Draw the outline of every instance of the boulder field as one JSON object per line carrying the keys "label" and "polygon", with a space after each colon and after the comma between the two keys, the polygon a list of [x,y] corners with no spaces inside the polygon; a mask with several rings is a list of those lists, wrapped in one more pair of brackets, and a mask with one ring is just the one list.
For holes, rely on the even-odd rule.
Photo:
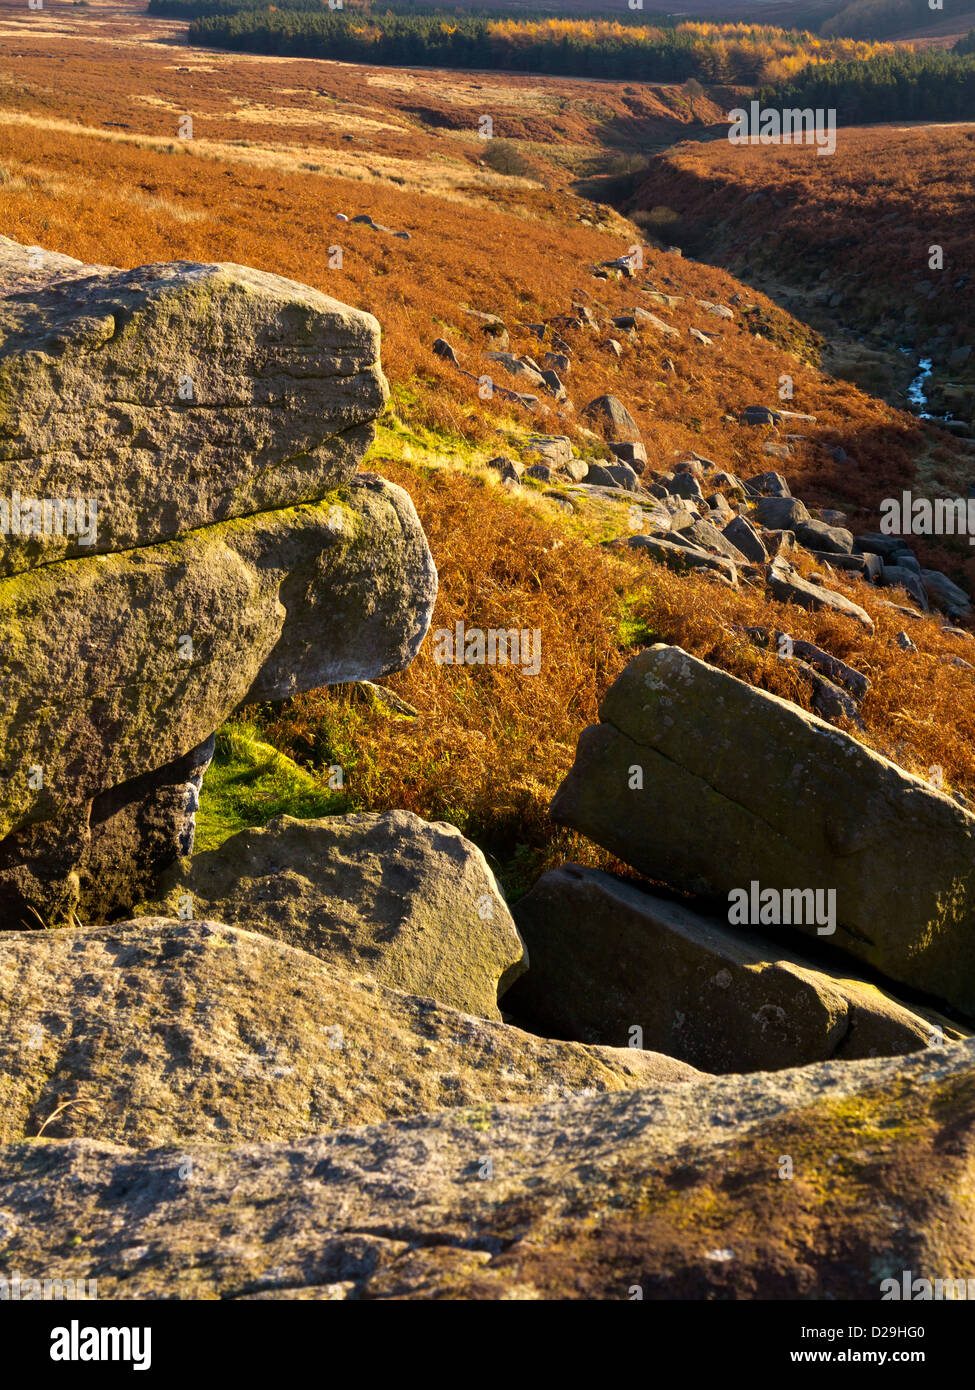
{"label": "boulder field", "polygon": [[[423,644],[437,596],[437,569],[408,493],[359,468],[387,395],[375,319],[305,286],[237,265],[91,266],[0,238],[0,626],[5,662],[0,738],[0,1257],[24,1281],[70,1260],[72,1278],[96,1278],[101,1298],[312,1299],[877,1299],[888,1278],[975,1278],[970,1182],[975,1126],[975,815],[827,721],[855,727],[869,678],[819,647],[767,628],[741,629],[756,647],[786,644],[824,719],[750,686],[670,645],[639,652],[609,690],[551,807],[552,819],[616,855],[616,874],[569,863],[549,870],[510,907],[483,852],[455,828],[402,810],[307,819],[282,815],[194,855],[195,812],[220,727],[241,706],[404,669]],[[760,582],[785,601],[867,615],[789,565],[796,543],[882,579],[884,547],[858,549],[837,516],[815,518],[774,471],[742,482],[705,461],[654,476],[628,411],[608,395],[586,409],[618,461],[586,474],[562,436],[533,437],[531,477],[565,474],[567,490],[639,498],[647,530],[629,541],[675,570],[706,567],[721,583]],[[546,368],[512,359],[554,393],[569,347],[553,334]],[[504,324],[480,315],[495,360],[510,357]],[[619,331],[669,327],[641,309]],[[503,481],[517,488],[522,465],[497,458]],[[914,574],[892,550],[887,570]]]}

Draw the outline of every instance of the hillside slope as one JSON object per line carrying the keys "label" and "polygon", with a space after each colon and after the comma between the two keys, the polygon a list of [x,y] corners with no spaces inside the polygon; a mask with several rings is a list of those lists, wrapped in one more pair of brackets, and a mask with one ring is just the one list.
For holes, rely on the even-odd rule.
{"label": "hillside slope", "polygon": [[[547,822],[546,805],[570,763],[575,739],[636,644],[667,639],[808,706],[811,695],[774,660],[741,643],[733,628],[769,620],[764,590],[727,591],[600,544],[628,534],[628,506],[568,510],[530,479],[509,495],[485,463],[496,454],[522,456],[534,431],[566,435],[585,459],[608,461],[609,451],[581,413],[590,400],[609,392],[630,410],[657,472],[696,452],[743,478],[769,467],[768,434],[741,423],[745,406],[777,403],[782,377],[792,378],[791,408],[815,417],[784,467],[794,491],[811,505],[841,507],[855,530],[876,530],[879,499],[912,484],[955,492],[967,488],[971,453],[959,442],[820,369],[818,334],[741,278],[663,249],[612,209],[576,196],[572,180],[629,143],[681,134],[695,112],[712,122],[715,104],[675,89],[368,68],[195,52],[180,45],[177,26],[117,9],[72,10],[68,19],[44,30],[8,9],[1,25],[19,60],[5,67],[0,139],[5,235],[90,260],[128,266],[168,259],[229,260],[286,275],[376,314],[383,328],[382,358],[393,396],[369,465],[405,486],[415,500],[442,578],[434,628],[466,622],[545,629],[547,681],[531,682],[515,669],[438,666],[428,649],[389,685],[419,716],[400,717],[355,689],[329,689],[256,714],[263,735],[318,776],[334,761],[353,769],[340,809],[403,807],[458,823],[504,861],[510,882],[526,886],[538,865],[574,853],[589,863],[607,858]],[[918,771],[939,764],[949,785],[975,794],[969,742],[946,734],[966,671],[948,663],[962,642],[925,617],[911,631],[924,660],[912,663],[893,641],[898,623],[858,581],[849,587],[878,623],[870,640],[851,621],[788,609],[789,627],[879,677],[862,711],[867,739]],[[527,388],[482,354],[493,347],[469,309],[502,319],[512,354],[542,355],[536,326],[562,317],[567,402],[540,390],[533,410],[502,394]],[[705,188],[721,210],[744,194],[681,165],[720,156],[720,146],[691,146],[658,164],[672,184],[647,198],[679,205],[678,186]],[[476,121],[483,111],[529,173],[501,173],[485,161]],[[971,578],[969,548],[936,543],[918,549],[928,564]],[[641,246],[644,266],[630,279],[600,267]],[[610,321],[640,307],[664,327],[618,330]],[[453,346],[462,371],[433,351],[437,338]],[[476,379],[488,373],[503,390],[484,400]],[[401,237],[340,218],[367,215]],[[589,310],[597,329],[578,325],[576,304]],[[182,117],[193,117],[192,140],[178,136]],[[710,304],[733,305],[730,318],[714,316]]]}

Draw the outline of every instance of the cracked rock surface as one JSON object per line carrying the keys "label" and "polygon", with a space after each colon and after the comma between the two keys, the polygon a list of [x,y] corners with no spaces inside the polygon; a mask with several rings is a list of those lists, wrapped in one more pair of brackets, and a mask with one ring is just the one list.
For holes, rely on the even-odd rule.
{"label": "cracked rock surface", "polygon": [[379,359],[379,326],[375,318],[294,281],[239,265],[178,262],[121,270],[84,264],[0,237],[0,496],[34,499],[96,498],[97,536],[92,545],[71,536],[11,535],[0,549],[0,575],[59,558],[154,544],[213,522],[317,499],[352,477],[373,436],[373,421],[389,396]]}
{"label": "cracked rock surface", "polygon": [[[552,819],[578,830],[645,875],[682,891],[723,896],[756,880],[763,889],[835,888],[837,929],[828,942],[889,977],[975,1014],[975,959],[969,947],[975,927],[975,818],[951,799],[823,721],[672,646],[656,645],[632,659],[600,705],[600,723],[583,730],[572,769],[552,801]],[[816,926],[798,928],[817,936]]]}
{"label": "cracked rock surface", "polygon": [[[877,1301],[882,1280],[920,1269],[963,1279],[975,1276],[970,1185],[975,1111],[975,1045],[965,1043],[899,1058],[703,1080],[529,1106],[487,1104],[280,1144],[185,1145],[142,1152],[91,1139],[11,1144],[1,1151],[0,1225],[8,1267],[34,1277],[58,1266],[69,1239],[73,1276],[97,1278],[99,1298],[619,1299],[642,1298],[820,1298]],[[793,1164],[790,1181],[781,1180],[783,1155]]]}

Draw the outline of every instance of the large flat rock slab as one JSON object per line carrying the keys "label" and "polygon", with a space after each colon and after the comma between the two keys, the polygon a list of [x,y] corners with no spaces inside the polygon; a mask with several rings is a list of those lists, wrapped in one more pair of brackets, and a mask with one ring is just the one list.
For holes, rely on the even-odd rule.
{"label": "large flat rock slab", "polygon": [[633,1088],[654,1080],[695,1080],[699,1073],[682,1063],[633,1049],[597,1048],[545,1039],[327,968],[313,957],[269,938],[217,923],[153,918],[96,928],[0,934],[0,1011],[11,1025],[0,1039],[0,1139],[86,1136],[140,1147],[205,1139],[220,1143],[291,1138],[448,1107],[555,1099],[586,1090]]}
{"label": "large flat rock slab", "polygon": [[97,1276],[99,1298],[518,1299],[821,1299],[878,1302],[889,1279],[901,1289],[904,1271],[933,1280],[975,1278],[975,1225],[969,1195],[975,1127],[975,1049],[968,1043],[894,1060],[844,1063],[585,1097],[536,1106],[488,1104],[287,1143],[173,1146],[145,1151],[82,1139],[13,1144],[1,1151],[5,1261],[26,1279],[69,1265],[73,1277]]}
{"label": "large flat rock slab", "polygon": [[685,904],[644,890],[603,872],[568,863],[543,875],[515,908],[516,921],[528,948],[530,967],[507,996],[506,1008],[545,1034],[613,1045],[637,1045],[680,1058],[711,1073],[768,1071],[835,1058],[853,1059],[907,1053],[967,1035],[936,1015],[924,1016],[867,982],[834,972],[759,934],[742,932]]}

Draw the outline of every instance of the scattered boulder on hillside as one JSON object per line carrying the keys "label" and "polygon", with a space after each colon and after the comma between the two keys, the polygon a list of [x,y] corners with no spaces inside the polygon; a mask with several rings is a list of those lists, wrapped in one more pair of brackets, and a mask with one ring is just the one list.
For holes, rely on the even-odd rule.
{"label": "scattered boulder on hillside", "polygon": [[615,396],[603,395],[592,400],[582,409],[581,416],[590,421],[600,428],[606,438],[627,442],[642,442],[638,426],[629,412]]}
{"label": "scattered boulder on hillside", "polygon": [[712,477],[710,481],[713,486],[736,500],[743,500],[746,490],[745,485],[733,474],[719,469]]}
{"label": "scattered boulder on hillside", "polygon": [[648,462],[646,448],[640,441],[608,440],[609,447],[616,459],[627,464],[636,474],[641,474],[645,471]]}
{"label": "scattered boulder on hillside", "polygon": [[[633,1299],[789,1299],[878,1300],[909,1271],[975,1278],[965,1234],[970,1223],[967,1182],[973,1159],[973,1044],[963,1043],[892,1059],[827,1063],[781,1072],[649,1085],[628,1094],[584,1095],[556,1103],[454,1110],[282,1144],[188,1144],[143,1153],[90,1139],[15,1144],[2,1151],[6,1261],[25,1276],[58,1267],[68,1247],[75,1277],[97,1276],[101,1298],[362,1299]],[[784,1155],[795,1180],[782,1181]]]}
{"label": "scattered boulder on hillside", "polygon": [[733,546],[743,554],[747,560],[753,563],[765,564],[768,559],[768,552],[764,543],[752,524],[744,516],[737,516],[723,527],[723,533]]}
{"label": "scattered boulder on hillside", "polygon": [[744,424],[749,426],[770,425],[779,423],[782,417],[780,413],[764,406],[752,405],[744,408],[741,418]]}
{"label": "scattered boulder on hillside", "polygon": [[888,536],[877,533],[868,532],[859,534],[855,540],[854,549],[859,552],[874,553],[880,556],[884,562],[893,561],[894,555],[903,550],[904,543],[901,538]]}
{"label": "scattered boulder on hillside", "polygon": [[552,801],[551,818],[584,834],[645,875],[683,891],[724,895],[757,879],[764,889],[818,888],[836,891],[837,930],[828,942],[893,979],[975,1013],[975,961],[966,945],[975,926],[975,818],[949,798],[813,715],[710,666],[675,647],[655,646],[633,658],[600,705],[600,723],[582,731],[573,768]]}
{"label": "scattered boulder on hillside", "polygon": [[768,496],[788,498],[792,496],[788,482],[780,473],[773,471],[766,471],[752,476],[745,480],[745,486],[750,492]]}
{"label": "scattered boulder on hillside", "polygon": [[650,312],[641,308],[635,308],[633,312],[635,322],[642,326],[653,329],[659,335],[667,339],[678,339],[681,335],[679,329]]}
{"label": "scattered boulder on hillside", "polygon": [[220,922],[147,918],[104,927],[0,934],[0,1001],[5,1015],[17,1021],[0,1039],[0,1142],[34,1137],[47,1120],[49,1138],[85,1137],[142,1147],[206,1139],[221,1144],[297,1138],[344,1126],[370,1124],[449,1107],[556,1099],[584,1090],[629,1089],[652,1082],[692,1080],[698,1074],[683,1063],[629,1048],[591,1048],[572,1042],[551,1042],[340,971],[280,941]]}
{"label": "scattered boulder on hillside", "polygon": [[851,555],[854,538],[851,532],[844,528],[829,526],[827,523],[814,519],[796,522],[794,527],[797,538],[802,545],[815,552],[833,553],[839,555]]}
{"label": "scattered boulder on hillside", "polygon": [[627,491],[635,491],[639,484],[637,475],[632,468],[621,460],[617,460],[614,464],[591,463],[586,474],[586,482],[596,486],[615,487],[622,488]]}
{"label": "scattered boulder on hillside", "polygon": [[571,365],[570,357],[566,353],[558,351],[546,351],[541,358],[544,365],[563,376],[569,373]]}
{"label": "scattered boulder on hillside", "polygon": [[726,306],[708,301],[699,299],[694,301],[701,307],[714,316],[730,320],[734,320],[734,312]]}
{"label": "scattered boulder on hillside", "polygon": [[873,585],[880,583],[883,571],[883,563],[877,555],[856,553],[848,554],[831,551],[820,551],[810,547],[807,552],[812,558],[833,568],[859,575],[864,581]]}
{"label": "scattered boulder on hillside", "polygon": [[616,270],[622,273],[623,278],[633,278],[634,273],[634,269],[632,261],[628,256],[622,256],[609,261],[605,261],[599,264],[598,268]]}
{"label": "scattered boulder on hillside", "polygon": [[[524,447],[524,458],[549,469],[547,478],[557,481],[569,480],[574,483],[582,482],[588,476],[589,466],[586,461],[575,457],[571,439],[564,435],[532,434]],[[528,472],[533,476],[543,477],[529,468]]]}
{"label": "scattered boulder on hillside", "polygon": [[549,369],[544,369],[541,374],[549,392],[557,402],[563,402],[567,400],[567,392],[557,373],[553,370]]}
{"label": "scattered boulder on hillside", "polygon": [[670,538],[679,543],[687,544],[710,553],[723,556],[736,563],[741,563],[744,558],[742,553],[717,527],[707,520],[700,519],[689,522],[672,531]]}
{"label": "scattered boulder on hillside", "polygon": [[546,383],[542,374],[536,367],[531,365],[525,358],[517,356],[509,352],[495,351],[488,351],[483,354],[484,359],[499,365],[512,376],[526,378],[533,387],[540,388],[546,387]]}
{"label": "scattered boulder on hillside", "polygon": [[660,562],[680,574],[692,569],[704,570],[728,587],[738,589],[738,570],[731,560],[687,544],[680,544],[678,540],[665,536],[638,534],[613,542],[648,555],[652,559]]}
{"label": "scattered boulder on hillside", "polygon": [[498,472],[503,483],[509,483],[518,484],[524,471],[524,465],[505,456],[497,456],[487,461],[487,467],[491,468]]}
{"label": "scattered boulder on hillside", "polygon": [[786,559],[778,554],[766,568],[766,582],[771,596],[782,603],[794,603],[810,611],[829,609],[854,618],[871,634],[875,625],[865,610],[844,595],[809,579],[804,579]]}
{"label": "scattered boulder on hillside", "polygon": [[807,524],[811,519],[805,505],[798,499],[791,496],[770,496],[759,497],[755,504],[755,514],[762,525],[770,529],[796,531],[798,526]]}
{"label": "scattered boulder on hillside", "polygon": [[757,626],[742,629],[751,642],[763,648],[772,647],[778,651],[785,650],[816,668],[833,683],[843,686],[856,701],[861,699],[871,690],[871,681],[863,673],[811,642],[780,631]]}
{"label": "scattered boulder on hillside", "polygon": [[779,557],[784,560],[790,560],[796,556],[800,550],[794,534],[791,530],[782,531],[760,528],[760,536],[768,552],[770,558]]}
{"label": "scattered boulder on hillside", "polygon": [[670,528],[677,531],[696,520],[700,519],[700,507],[694,500],[665,494],[661,500],[661,507],[671,516]]}
{"label": "scattered boulder on hillside", "polygon": [[574,315],[581,325],[593,331],[598,331],[599,325],[597,320],[589,306],[580,302],[574,302],[571,307]]}
{"label": "scattered boulder on hillside", "polygon": [[368,214],[359,214],[350,219],[351,223],[364,225],[373,230],[389,234],[398,239],[410,240],[410,233],[402,230],[397,231],[383,224],[378,223]]}
{"label": "scattered boulder on hillside", "polygon": [[507,997],[506,1007],[549,1035],[623,1046],[635,1035],[645,1047],[679,1058],[712,1073],[772,1070],[839,1057],[850,1059],[904,1053],[967,1035],[940,1018],[928,1020],[870,984],[829,973],[774,939],[773,928],[764,935],[739,930],[716,918],[596,870],[569,863],[544,874],[514,908],[532,963]]}
{"label": "scattered boulder on hillside", "polygon": [[458,367],[461,365],[459,359],[455,350],[448,341],[441,337],[435,339],[432,345],[432,350],[434,354],[446,360],[453,366]]}
{"label": "scattered boulder on hillside", "polygon": [[926,597],[932,605],[952,615],[963,617],[972,616],[972,601],[968,594],[945,575],[939,571],[921,568],[920,577]]}
{"label": "scattered boulder on hillside", "polygon": [[507,328],[503,320],[496,315],[461,306],[461,311],[467,316],[476,320],[482,337],[490,342],[492,347],[501,351],[507,351],[509,347],[509,336]]}
{"label": "scattered boulder on hillside", "polygon": [[692,472],[677,472],[668,484],[668,488],[670,495],[699,502],[703,501],[703,491],[697,477]]}
{"label": "scattered boulder on hillside", "polygon": [[139,908],[146,915],[175,916],[184,902],[194,916],[210,918],[275,937],[357,975],[371,975],[384,984],[414,994],[429,995],[453,1007],[485,1017],[500,1018],[497,998],[525,968],[524,950],[499,887],[480,850],[449,824],[426,822],[407,811],[301,820],[281,815],[262,828],[244,829],[219,847],[176,865],[162,880],[158,899]]}
{"label": "scattered boulder on hillside", "polygon": [[921,571],[921,566],[919,562],[911,549],[907,548],[895,553],[889,563],[909,569],[920,576]]}
{"label": "scattered boulder on hillside", "polygon": [[819,716],[830,723],[841,724],[846,720],[862,732],[866,727],[854,700],[848,693],[822,674],[815,666],[797,656],[783,658],[790,662],[790,667],[811,690],[811,707]]}
{"label": "scattered boulder on hillside", "polygon": [[923,612],[929,611],[929,604],[925,588],[920,575],[911,566],[885,563],[879,581],[881,586],[887,588],[895,587],[905,589]]}
{"label": "scattered boulder on hillside", "polygon": [[528,439],[526,452],[538,455],[552,467],[556,469],[565,467],[573,458],[573,448],[571,438],[561,435],[531,434]]}

